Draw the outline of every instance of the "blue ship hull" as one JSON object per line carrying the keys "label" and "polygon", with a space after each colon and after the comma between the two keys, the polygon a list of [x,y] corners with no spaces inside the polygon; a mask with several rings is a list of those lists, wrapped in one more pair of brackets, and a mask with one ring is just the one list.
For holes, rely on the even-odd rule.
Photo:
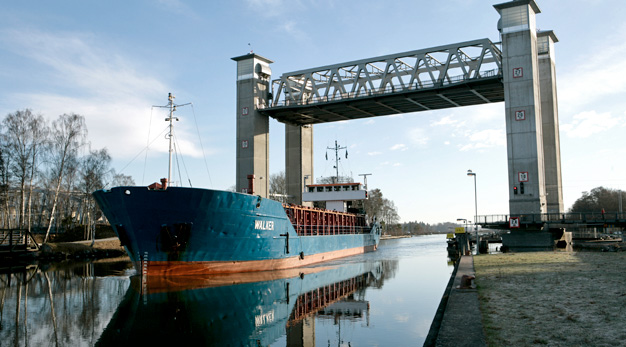
{"label": "blue ship hull", "polygon": [[207,273],[222,273],[273,270],[297,267],[346,256],[376,250],[380,237],[380,227],[376,224],[371,225],[366,233],[355,233],[328,235],[298,236],[281,202],[241,193],[195,188],[169,187],[163,190],[144,187],[117,187],[110,190],[99,190],[92,194],[125,247],[138,272],[147,275],[181,275]]}

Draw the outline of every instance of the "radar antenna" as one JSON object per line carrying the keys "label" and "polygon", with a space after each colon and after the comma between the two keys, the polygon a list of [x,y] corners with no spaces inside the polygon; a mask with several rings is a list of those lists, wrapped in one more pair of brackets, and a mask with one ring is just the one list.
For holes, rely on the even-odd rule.
{"label": "radar antenna", "polygon": [[[332,183],[339,183],[339,177],[338,170],[340,158],[339,157],[339,151],[343,149],[346,149],[345,155],[346,159],[348,156],[347,147],[340,147],[335,139],[335,146],[333,147],[327,147],[327,149],[334,150],[335,152],[335,165],[332,167],[336,169],[336,175],[333,181],[335,181]],[[328,159],[328,157],[326,154],[326,159]]]}

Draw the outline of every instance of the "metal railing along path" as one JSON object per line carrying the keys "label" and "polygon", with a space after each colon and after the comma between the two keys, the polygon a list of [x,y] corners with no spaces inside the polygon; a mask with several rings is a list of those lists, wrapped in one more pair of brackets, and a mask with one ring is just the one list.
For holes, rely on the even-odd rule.
{"label": "metal railing along path", "polygon": [[557,224],[603,224],[626,225],[626,212],[576,212],[574,213],[555,213],[535,214],[505,215],[490,215],[478,216],[475,224],[483,225],[504,224],[508,224],[511,217],[517,218],[521,224],[536,224],[540,223]]}

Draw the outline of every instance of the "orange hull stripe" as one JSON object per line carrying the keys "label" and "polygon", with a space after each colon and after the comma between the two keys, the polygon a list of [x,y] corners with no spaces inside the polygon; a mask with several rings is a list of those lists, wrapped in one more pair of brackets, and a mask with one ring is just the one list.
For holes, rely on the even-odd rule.
{"label": "orange hull stripe", "polygon": [[377,246],[373,246],[360,247],[323,253],[312,255],[305,255],[303,260],[298,256],[281,259],[262,260],[254,261],[220,261],[198,262],[168,261],[153,261],[143,262],[139,264],[138,268],[142,269],[141,273],[150,276],[154,275],[163,276],[183,276],[209,274],[232,273],[262,271],[281,270],[306,266],[321,262],[354,255],[376,250]]}

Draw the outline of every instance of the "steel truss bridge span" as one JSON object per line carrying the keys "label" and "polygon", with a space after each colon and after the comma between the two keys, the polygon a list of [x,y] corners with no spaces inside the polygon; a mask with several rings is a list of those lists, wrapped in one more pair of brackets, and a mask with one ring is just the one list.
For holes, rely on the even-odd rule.
{"label": "steel truss bridge span", "polygon": [[448,108],[504,101],[504,89],[502,79],[502,53],[496,45],[488,39],[478,40],[395,54],[287,73],[272,82],[272,96],[269,104],[260,106],[259,111],[284,123],[296,125],[304,125]]}

